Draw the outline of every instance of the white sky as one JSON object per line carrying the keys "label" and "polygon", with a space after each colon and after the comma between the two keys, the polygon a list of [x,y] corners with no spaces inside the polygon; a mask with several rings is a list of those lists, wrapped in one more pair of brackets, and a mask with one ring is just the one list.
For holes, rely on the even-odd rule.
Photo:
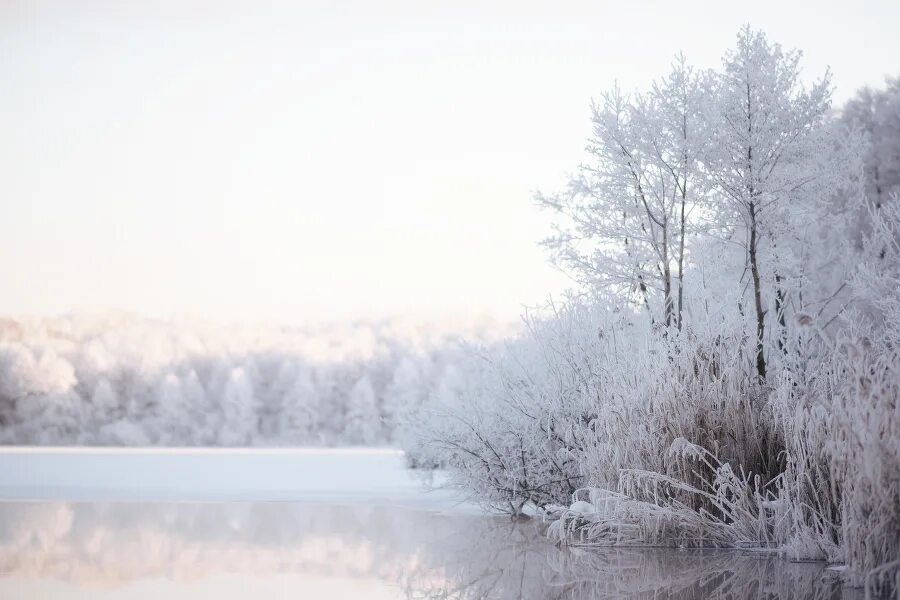
{"label": "white sky", "polygon": [[480,2],[465,0],[441,3],[423,0],[282,2],[120,1],[31,2],[6,0],[0,3],[0,219],[0,314],[50,314],[73,310],[117,308],[154,316],[193,313],[220,320],[300,322],[418,313],[489,312],[505,318],[563,288],[566,280],[549,266],[536,242],[546,234],[548,218],[532,205],[533,189],[557,189],[582,158],[590,101],[617,79],[624,88],[642,86],[665,72],[673,54],[682,49],[698,67],[715,66],[744,21],[767,31],[772,39],[806,51],[805,72],[816,76],[830,63],[840,101],[864,84],[879,85],[886,74],[900,74],[900,0],[705,2],[698,1]]}

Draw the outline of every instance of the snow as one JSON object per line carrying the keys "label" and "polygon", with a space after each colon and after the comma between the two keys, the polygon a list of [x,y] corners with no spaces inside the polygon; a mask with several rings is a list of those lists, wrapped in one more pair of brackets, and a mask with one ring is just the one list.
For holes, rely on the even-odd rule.
{"label": "snow", "polygon": [[[13,500],[123,501],[298,501],[354,503],[375,503],[426,509],[467,509],[459,495],[447,489],[429,489],[422,474],[407,469],[402,451],[386,448],[298,449],[168,448],[8,447],[0,449],[0,499]],[[439,484],[442,478],[438,475],[433,483]]]}
{"label": "snow", "polygon": [[576,514],[585,515],[593,514],[597,512],[596,507],[592,504],[588,502],[584,501],[576,501],[569,507],[569,511]]}

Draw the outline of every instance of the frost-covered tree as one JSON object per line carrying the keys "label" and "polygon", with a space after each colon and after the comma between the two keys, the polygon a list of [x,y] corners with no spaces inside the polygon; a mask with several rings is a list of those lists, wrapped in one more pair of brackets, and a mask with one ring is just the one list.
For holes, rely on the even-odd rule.
{"label": "frost-covered tree", "polygon": [[28,392],[28,380],[33,367],[33,357],[28,349],[20,344],[14,343],[0,345],[0,425],[8,427],[21,418],[19,411],[21,403]]}
{"label": "frost-covered tree", "polygon": [[282,408],[280,412],[280,424],[281,434],[285,441],[295,443],[310,443],[319,442],[321,438],[320,420],[320,399],[313,380],[311,372],[306,368],[295,373],[292,381],[284,393]]}
{"label": "frost-covered tree", "polygon": [[755,327],[755,360],[757,375],[762,380],[766,379],[766,326],[774,320],[783,331],[785,325],[785,291],[779,262],[791,251],[778,245],[790,232],[783,231],[786,210],[793,204],[804,202],[814,183],[827,171],[815,160],[823,142],[819,135],[830,106],[830,77],[828,73],[807,90],[799,77],[800,52],[783,50],[780,45],[770,43],[764,33],[752,30],[748,25],[739,32],[736,48],[726,54],[722,69],[715,78],[713,92],[708,96],[707,113],[713,132],[703,158],[708,176],[717,193],[711,205],[716,215],[716,224],[730,241],[744,247]]}
{"label": "frost-covered tree", "polygon": [[157,385],[158,426],[159,430],[157,434],[162,444],[178,444],[178,440],[188,439],[191,433],[191,429],[195,426],[196,416],[190,403],[184,392],[180,378],[172,373],[167,373]]}
{"label": "frost-covered tree", "polygon": [[[215,406],[211,401],[196,371],[192,369],[182,381],[182,395],[184,399],[192,430],[191,434],[184,438],[174,441],[181,445],[214,445],[216,440],[216,433],[213,428],[210,414]],[[178,415],[177,418],[184,419],[186,415]]]}
{"label": "frost-covered tree", "polygon": [[105,378],[100,378],[92,393],[90,404],[90,410],[94,418],[106,422],[111,422],[117,419],[121,416],[119,411],[120,405],[120,401],[118,395],[109,381]]}
{"label": "frost-covered tree", "polygon": [[707,78],[697,73],[679,55],[669,75],[654,84],[649,93],[629,97],[616,88],[604,94],[592,107],[593,135],[587,147],[589,158],[564,194],[536,196],[539,204],[557,213],[564,220],[556,225],[556,234],[544,241],[555,261],[584,285],[632,297],[663,324],[681,326],[684,298],[685,257],[697,215],[693,214],[705,192],[698,156],[703,152],[707,133],[700,109]]}
{"label": "frost-covered tree", "polygon": [[424,400],[429,390],[427,383],[419,365],[408,357],[401,360],[393,372],[390,383],[387,387],[382,405],[382,414],[389,439],[393,439],[400,423],[410,411],[415,410]]}
{"label": "frost-covered tree", "polygon": [[257,429],[257,412],[252,383],[246,371],[239,366],[230,371],[224,390],[222,401],[223,422],[219,434],[218,442],[224,445],[229,446],[250,444]]}
{"label": "frost-covered tree", "polygon": [[0,369],[0,394],[9,399],[25,399],[30,396],[53,393],[63,393],[69,391],[77,382],[72,364],[50,347],[36,348],[36,353],[27,347],[13,342],[0,348]]}
{"label": "frost-covered tree", "polygon": [[344,431],[345,439],[354,444],[372,444],[378,439],[381,427],[377,408],[375,392],[368,377],[363,376],[354,384],[349,393]]}
{"label": "frost-covered tree", "polygon": [[[85,410],[73,388],[77,382],[74,369],[70,362],[57,354],[54,349],[44,346],[32,350],[18,343],[0,345],[0,414],[8,425],[23,421],[24,430],[11,436],[21,435],[26,440],[33,437],[38,443],[52,442],[56,437],[78,437],[80,426]],[[21,437],[17,442],[22,443]]]}
{"label": "frost-covered tree", "polygon": [[865,155],[865,168],[867,180],[866,192],[871,203],[877,208],[888,202],[892,194],[900,194],[900,78],[888,79],[886,88],[877,90],[868,87],[861,90],[844,106],[841,117],[843,123],[864,133],[867,143]]}

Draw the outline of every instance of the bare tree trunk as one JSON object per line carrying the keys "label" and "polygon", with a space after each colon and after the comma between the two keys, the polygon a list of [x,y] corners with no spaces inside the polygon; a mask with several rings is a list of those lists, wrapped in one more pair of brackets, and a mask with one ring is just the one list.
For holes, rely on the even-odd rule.
{"label": "bare tree trunk", "polygon": [[655,321],[654,316],[653,316],[648,296],[648,289],[642,277],[644,276],[638,275],[638,285],[643,301],[644,306],[650,318],[652,325]]}
{"label": "bare tree trunk", "polygon": [[759,237],[757,215],[756,193],[753,176],[753,128],[751,94],[751,87],[748,73],[746,86],[747,100],[747,176],[749,183],[747,187],[750,228],[750,235],[748,253],[754,290],[754,301],[755,305],[757,338],[756,343],[756,365],[758,378],[762,384],[766,378],[766,363],[764,351],[765,323],[765,313],[762,303],[761,284],[757,256],[758,241]]}
{"label": "bare tree trunk", "polygon": [[778,338],[777,343],[779,348],[783,353],[787,353],[785,302],[785,295],[781,285],[782,279],[780,275],[775,273],[775,307],[777,319],[779,325]]}
{"label": "bare tree trunk", "polygon": [[882,189],[880,181],[879,172],[879,167],[877,161],[874,167],[874,178],[876,195],[875,202],[875,208],[879,210],[882,206]]}
{"label": "bare tree trunk", "polygon": [[758,240],[756,206],[755,201],[751,200],[749,205],[750,231],[748,254],[750,264],[753,286],[756,320],[756,365],[758,378],[763,383],[766,378],[766,363],[763,344],[765,332],[764,313],[762,302],[761,284],[757,258],[757,244]]}
{"label": "bare tree trunk", "polygon": [[672,292],[671,271],[669,263],[669,246],[668,223],[662,228],[663,240],[662,254],[663,262],[664,306],[664,317],[666,328],[670,327],[672,323],[674,307],[672,297]]}
{"label": "bare tree trunk", "polygon": [[[641,265],[638,263],[635,264],[635,273],[638,286],[644,305],[651,320],[651,325],[654,321],[654,319],[648,297],[648,289],[641,272]],[[628,238],[626,237],[624,241],[624,245],[627,253],[631,256],[628,247]],[[623,214],[623,220],[628,216]]]}
{"label": "bare tree trunk", "polygon": [[665,324],[667,328],[672,325],[674,308],[673,306],[671,284],[671,277],[669,269],[667,265],[664,270],[664,287],[665,309]]}
{"label": "bare tree trunk", "polygon": [[682,190],[682,194],[679,229],[678,268],[677,318],[677,327],[680,332],[682,327],[684,266],[685,239],[686,227],[686,219],[685,212],[687,188],[687,181],[685,181]]}

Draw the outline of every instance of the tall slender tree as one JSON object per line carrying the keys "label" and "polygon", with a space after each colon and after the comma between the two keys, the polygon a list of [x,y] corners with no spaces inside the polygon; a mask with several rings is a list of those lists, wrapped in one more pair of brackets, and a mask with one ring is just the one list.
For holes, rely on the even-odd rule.
{"label": "tall slender tree", "polygon": [[785,291],[778,268],[777,230],[784,224],[780,219],[787,204],[800,199],[820,173],[805,166],[815,161],[816,134],[826,117],[830,104],[830,76],[828,72],[807,90],[799,79],[800,52],[784,52],[779,44],[771,44],[763,33],[744,27],[739,31],[736,48],[726,54],[722,70],[717,75],[713,93],[709,98],[709,120],[715,130],[703,156],[707,172],[717,192],[713,207],[721,224],[745,249],[755,320],[755,364],[758,380],[765,381],[767,372],[766,337],[768,302],[772,304],[779,330],[784,330]]}
{"label": "tall slender tree", "polygon": [[563,220],[555,226],[555,234],[544,242],[557,265],[570,272],[581,284],[637,300],[657,323],[681,326],[684,301],[685,256],[688,249],[687,238],[693,233],[692,212],[700,187],[698,154],[702,146],[700,98],[703,79],[679,55],[669,76],[656,83],[649,94],[629,97],[616,88],[602,96],[592,107],[593,135],[586,149],[591,159],[582,166],[565,193],[556,195],[537,194],[537,203],[555,212]]}

